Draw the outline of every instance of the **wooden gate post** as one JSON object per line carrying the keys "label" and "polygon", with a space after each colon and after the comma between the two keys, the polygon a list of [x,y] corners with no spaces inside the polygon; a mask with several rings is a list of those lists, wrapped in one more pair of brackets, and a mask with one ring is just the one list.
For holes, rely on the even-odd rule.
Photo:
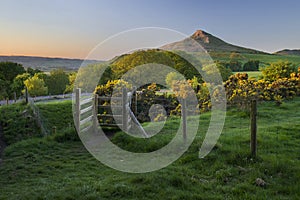
{"label": "wooden gate post", "polygon": [[137,90],[136,92],[137,89],[134,85],[133,90],[133,97],[132,106],[133,112],[136,116],[137,114]]}
{"label": "wooden gate post", "polygon": [[25,87],[25,100],[27,105],[29,101],[28,100],[28,89],[29,88]]}
{"label": "wooden gate post", "polygon": [[17,100],[17,96],[15,91],[14,93],[14,102],[15,104]]}
{"label": "wooden gate post", "polygon": [[187,135],[187,112],[186,103],[186,99],[183,99],[182,101],[181,110],[182,114],[183,128],[183,138],[186,143]]}
{"label": "wooden gate post", "polygon": [[94,102],[93,117],[93,121],[94,129],[96,129],[98,120],[98,94],[94,94]]}
{"label": "wooden gate post", "polygon": [[52,129],[52,134],[56,134],[56,126],[53,126]]}
{"label": "wooden gate post", "polygon": [[122,122],[123,130],[126,131],[128,130],[128,117],[127,104],[128,102],[127,91],[125,87],[123,88],[122,89]]}
{"label": "wooden gate post", "polygon": [[80,108],[81,110],[80,106],[80,102],[81,90],[80,88],[77,88],[75,94],[75,119],[76,117],[75,122],[76,124],[75,125],[76,127],[78,132],[80,132]]}
{"label": "wooden gate post", "polygon": [[250,120],[251,126],[251,140],[250,142],[251,154],[254,158],[255,157],[257,153],[257,100],[251,100]]}

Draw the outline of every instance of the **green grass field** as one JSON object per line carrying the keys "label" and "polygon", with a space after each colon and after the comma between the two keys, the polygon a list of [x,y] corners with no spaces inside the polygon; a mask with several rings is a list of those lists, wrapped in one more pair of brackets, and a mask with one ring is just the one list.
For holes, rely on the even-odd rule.
{"label": "green grass field", "polygon": [[[238,60],[241,61],[243,63],[247,62],[249,60],[259,60],[260,62],[261,67],[265,67],[263,66],[268,65],[271,63],[281,61],[288,61],[293,63],[297,65],[300,65],[300,56],[287,55],[283,55],[265,54],[247,54],[243,53],[242,55],[241,53],[241,58]],[[230,54],[232,53],[224,52],[211,52],[210,55],[214,61],[215,60],[216,60],[228,62],[230,61]]]}
{"label": "green grass field", "polygon": [[234,74],[239,73],[247,73],[249,78],[253,78],[257,79],[261,78],[259,77],[262,76],[262,72],[260,71],[245,71],[243,72],[234,72]]}
{"label": "green grass field", "polygon": [[[204,133],[207,129],[210,117],[210,113],[201,114],[199,132],[195,140],[187,152],[178,160],[164,169],[154,172],[142,174],[132,174],[120,172],[109,168],[98,161],[91,155],[87,151],[77,137],[73,128],[59,129],[59,134],[40,138],[26,139],[8,146],[5,150],[3,160],[0,166],[0,199],[152,199],[289,199],[300,199],[300,159],[299,155],[300,149],[300,97],[292,101],[288,101],[279,107],[274,107],[274,102],[266,102],[259,105],[258,110],[258,158],[249,157],[249,120],[248,113],[232,108],[228,111],[223,132],[214,150],[203,159],[198,159],[198,153]],[[147,152],[160,147],[168,142],[177,129],[178,118],[171,118],[166,124],[163,132],[148,140],[135,139],[119,131],[111,140],[125,149],[137,152]],[[46,117],[50,116],[46,126],[68,127],[67,123],[72,123],[71,110],[71,102],[62,102],[60,103],[38,105]],[[267,183],[265,187],[257,186],[254,181],[258,178],[262,178]],[[62,112],[59,108],[65,108]]]}

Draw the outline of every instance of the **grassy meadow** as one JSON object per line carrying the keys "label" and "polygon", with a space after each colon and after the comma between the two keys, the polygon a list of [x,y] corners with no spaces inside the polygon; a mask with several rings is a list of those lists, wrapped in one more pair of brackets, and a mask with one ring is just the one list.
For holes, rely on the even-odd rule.
{"label": "grassy meadow", "polygon": [[[274,107],[274,102],[262,102],[258,108],[258,158],[252,158],[249,153],[249,113],[233,108],[229,108],[223,132],[212,152],[203,159],[198,159],[198,152],[204,135],[209,123],[210,113],[201,114],[199,132],[189,150],[179,159],[168,167],[154,172],[142,174],[132,174],[116,171],[104,165],[89,154],[78,138],[73,126],[69,127],[72,122],[71,105],[70,101],[41,104],[37,104],[47,121],[46,127],[58,126],[58,134],[43,137],[37,136],[16,141],[6,148],[0,166],[0,199],[300,199],[299,187],[300,183],[300,109],[300,97],[293,100],[284,102],[280,107]],[[148,152],[158,148],[169,142],[177,128],[179,121],[176,117],[169,118],[162,132],[149,140],[135,139],[121,132],[116,133],[111,140],[125,149],[137,152]],[[266,184],[260,186],[256,185],[256,178],[262,178]],[[24,105],[19,105],[18,110],[14,112],[16,116],[26,108]],[[0,108],[1,112],[5,109],[14,109],[14,106],[5,106]],[[24,124],[19,123],[17,128],[22,128]]]}
{"label": "grassy meadow", "polygon": [[[288,61],[298,65],[300,64],[300,56],[290,55],[286,55],[266,54],[253,54],[241,53],[240,56],[241,56],[238,60],[242,62],[243,63],[247,62],[249,60],[259,60],[260,62],[261,67],[263,67],[275,62],[282,61]],[[213,60],[217,60],[227,62],[231,61],[230,60],[230,52],[211,52],[210,55]]]}

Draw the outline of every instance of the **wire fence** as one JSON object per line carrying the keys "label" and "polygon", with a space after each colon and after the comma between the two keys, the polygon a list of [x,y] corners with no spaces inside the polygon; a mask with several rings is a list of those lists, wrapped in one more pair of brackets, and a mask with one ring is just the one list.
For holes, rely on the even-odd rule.
{"label": "wire fence", "polygon": [[40,111],[40,110],[35,104],[35,98],[34,98],[29,95],[28,96],[28,104],[32,110],[38,126],[40,129],[43,136],[48,135],[52,132],[46,128],[45,127],[46,122],[47,120],[42,114]]}
{"label": "wire fence", "polygon": [[[262,101],[258,103],[257,112],[257,153],[259,156],[262,152],[264,155],[275,156],[283,153],[281,149],[295,148],[300,150],[300,146],[294,143],[294,139],[299,137],[297,130],[300,130],[300,98],[296,98],[285,102],[279,106],[273,101]],[[224,128],[220,140],[221,143],[227,144],[237,152],[242,152],[246,149],[250,149],[251,137],[251,122],[249,113],[249,109],[240,110],[233,106],[227,110],[227,115]]]}

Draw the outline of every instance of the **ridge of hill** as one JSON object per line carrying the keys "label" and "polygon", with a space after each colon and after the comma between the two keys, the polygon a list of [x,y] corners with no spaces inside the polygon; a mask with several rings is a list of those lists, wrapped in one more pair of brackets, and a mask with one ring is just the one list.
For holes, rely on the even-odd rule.
{"label": "ridge of hill", "polygon": [[287,55],[296,56],[300,56],[300,49],[292,49],[294,50],[288,49],[283,49],[285,50],[278,51],[273,54],[280,55]]}
{"label": "ridge of hill", "polygon": [[22,64],[25,68],[30,67],[35,69],[39,69],[43,71],[50,71],[53,69],[62,68],[67,71],[73,71],[78,70],[84,60],[86,65],[100,62],[102,61],[96,60],[86,60],[80,59],[60,58],[45,57],[31,56],[0,56],[0,62],[8,62],[6,61]]}
{"label": "ridge of hill", "polygon": [[[188,52],[200,52],[204,50],[204,51],[211,52],[235,52],[239,53],[260,54],[267,54],[267,53],[260,51],[248,48],[242,47],[228,43],[217,37],[213,36],[213,35],[202,30],[197,30],[196,32],[189,37],[183,40],[165,45],[161,47],[162,49],[169,50],[174,50],[183,49]],[[190,45],[192,44],[191,40],[197,42],[204,48],[202,49],[196,46],[198,45]]]}

